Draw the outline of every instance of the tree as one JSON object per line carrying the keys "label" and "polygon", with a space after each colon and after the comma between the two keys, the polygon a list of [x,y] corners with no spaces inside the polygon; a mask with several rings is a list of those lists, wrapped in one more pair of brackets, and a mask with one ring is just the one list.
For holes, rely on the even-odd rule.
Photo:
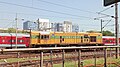
{"label": "tree", "polygon": [[86,32],[90,33],[98,33],[98,31],[97,31],[96,31],[91,30]]}
{"label": "tree", "polygon": [[12,28],[7,28],[9,29],[5,32],[10,33],[15,33],[16,29]]}
{"label": "tree", "polygon": [[114,33],[110,32],[112,31],[105,30],[107,31],[103,31],[103,36],[114,36]]}

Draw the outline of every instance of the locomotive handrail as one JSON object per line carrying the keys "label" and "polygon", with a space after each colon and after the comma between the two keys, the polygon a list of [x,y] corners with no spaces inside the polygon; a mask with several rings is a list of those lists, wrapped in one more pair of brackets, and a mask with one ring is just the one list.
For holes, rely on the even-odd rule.
{"label": "locomotive handrail", "polygon": [[43,51],[56,50],[61,50],[74,49],[81,49],[79,50],[84,49],[91,49],[104,48],[120,48],[120,46],[88,46],[84,47],[56,47],[42,48],[26,48],[12,49],[0,49],[0,52],[18,52],[31,51]]}

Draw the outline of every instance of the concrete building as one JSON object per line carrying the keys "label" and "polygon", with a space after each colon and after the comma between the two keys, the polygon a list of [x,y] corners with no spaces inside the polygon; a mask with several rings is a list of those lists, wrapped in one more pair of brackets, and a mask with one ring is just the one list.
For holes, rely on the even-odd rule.
{"label": "concrete building", "polygon": [[63,32],[63,23],[54,23],[54,32]]}
{"label": "concrete building", "polygon": [[79,25],[72,25],[72,32],[79,32]]}
{"label": "concrete building", "polygon": [[28,29],[34,30],[38,30],[38,26],[36,22],[30,21],[27,21],[23,22],[23,30],[30,30]]}
{"label": "concrete building", "polygon": [[51,31],[52,27],[51,26],[52,23],[49,22],[49,19],[38,19],[37,23],[38,21],[38,27],[39,31]]}
{"label": "concrete building", "polygon": [[68,21],[64,21],[63,30],[65,32],[72,32],[72,22]]}

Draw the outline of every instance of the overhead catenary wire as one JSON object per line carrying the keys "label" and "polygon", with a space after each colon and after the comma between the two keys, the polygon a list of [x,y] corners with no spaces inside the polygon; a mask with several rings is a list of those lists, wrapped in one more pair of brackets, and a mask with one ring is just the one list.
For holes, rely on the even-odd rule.
{"label": "overhead catenary wire", "polygon": [[0,1],[0,3],[2,3],[12,5],[23,7],[33,9],[45,11],[54,13],[67,15],[76,17],[80,17],[84,18],[93,19],[93,18],[85,16],[80,16],[71,14],[60,12],[50,10],[39,8],[27,6],[18,4],[11,3],[5,2]]}
{"label": "overhead catenary wire", "polygon": [[109,17],[115,18],[114,17],[113,15],[110,15],[102,13],[103,12],[115,6],[113,5],[101,11],[95,13],[102,15]]}
{"label": "overhead catenary wire", "polygon": [[[38,16],[42,16],[49,17],[53,17],[57,18],[56,17],[62,18],[66,18],[77,19],[81,19],[79,18],[75,17],[77,18],[73,17],[64,17],[66,16],[62,17],[64,16],[59,16],[49,15],[37,14],[32,14],[26,13],[18,12],[19,16],[21,13],[21,15],[25,15]],[[4,13],[11,14],[16,14],[16,12],[7,12],[3,11],[5,12],[1,11],[0,12],[0,13]],[[0,20],[1,20],[1,19],[0,18]],[[4,18],[4,20],[5,20],[5,19]]]}
{"label": "overhead catenary wire", "polygon": [[71,9],[77,10],[82,12],[93,13],[91,14],[96,14],[96,12],[95,12],[84,10],[78,8],[67,6],[60,4],[50,2],[43,0],[36,0],[39,1],[50,4],[59,6]]}

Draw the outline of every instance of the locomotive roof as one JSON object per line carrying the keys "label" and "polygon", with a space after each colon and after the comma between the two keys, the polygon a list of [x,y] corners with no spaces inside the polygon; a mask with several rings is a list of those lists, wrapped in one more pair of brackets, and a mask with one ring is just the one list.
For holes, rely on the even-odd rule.
{"label": "locomotive roof", "polygon": [[44,35],[45,34],[49,34],[51,33],[46,31],[44,32],[45,31],[40,31],[40,34]]}
{"label": "locomotive roof", "polygon": [[[16,36],[16,33],[0,33],[0,36],[12,36],[10,35],[15,36]],[[30,37],[30,35],[29,34],[17,33],[17,36],[21,36]]]}

